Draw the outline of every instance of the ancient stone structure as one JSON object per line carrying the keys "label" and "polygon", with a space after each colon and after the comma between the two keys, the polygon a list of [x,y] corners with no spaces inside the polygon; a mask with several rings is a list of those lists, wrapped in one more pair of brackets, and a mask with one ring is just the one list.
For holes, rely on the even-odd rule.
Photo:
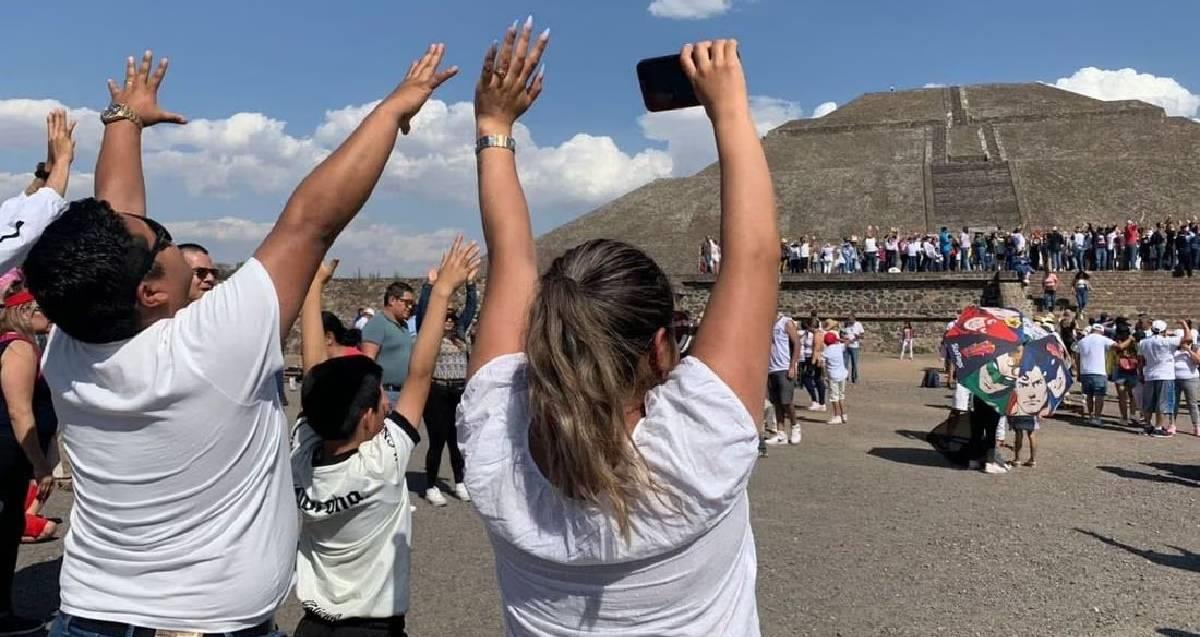
{"label": "ancient stone structure", "polygon": [[[1014,84],[940,88],[865,94],[824,118],[791,121],[767,133],[764,143],[777,194],[782,236],[814,235],[823,240],[863,233],[867,224],[924,231],[963,226],[1012,228],[1022,223],[1041,225],[1189,217],[1200,211],[1200,125],[1185,118],[1167,117],[1161,108],[1137,101],[1104,102],[1041,84]],[[719,236],[719,172],[715,164],[690,177],[657,180],[541,237],[538,246],[543,265],[567,248],[589,238],[604,237],[627,241],[645,248],[672,276],[696,273],[698,247],[705,235]]]}

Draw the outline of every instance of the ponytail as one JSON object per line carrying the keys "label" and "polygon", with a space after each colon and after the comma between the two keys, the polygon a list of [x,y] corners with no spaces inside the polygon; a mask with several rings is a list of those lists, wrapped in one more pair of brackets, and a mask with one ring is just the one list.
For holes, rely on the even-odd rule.
{"label": "ponytail", "polygon": [[612,515],[622,536],[629,541],[631,530],[630,514],[645,495],[663,495],[652,479],[626,425],[626,410],[661,380],[650,361],[659,329],[670,329],[673,312],[673,298],[668,278],[649,256],[627,244],[597,239],[577,246],[555,260],[540,282],[540,290],[532,308],[527,337],[531,416],[530,434],[531,452],[545,477],[567,497],[594,504]]}

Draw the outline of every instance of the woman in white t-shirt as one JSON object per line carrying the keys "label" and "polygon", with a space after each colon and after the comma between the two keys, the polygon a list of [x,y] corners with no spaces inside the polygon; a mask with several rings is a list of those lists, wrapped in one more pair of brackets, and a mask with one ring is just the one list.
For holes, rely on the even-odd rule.
{"label": "woman in white t-shirt", "polygon": [[490,276],[457,424],[467,463],[466,482],[493,546],[506,635],[612,634],[753,636],[760,634],[755,593],[756,561],[746,485],[759,452],[755,418],[765,398],[770,329],[776,312],[778,230],[769,169],[751,117],[736,42],[726,40],[684,46],[679,60],[714,125],[722,174],[722,234],[729,262],[717,279],[689,356],[680,360],[670,330],[674,301],[668,277],[643,251],[612,240],[587,241],[556,258],[539,279],[529,215],[507,135],[543,88],[540,76],[532,76],[549,35],[543,34],[524,57],[531,27],[528,21],[518,37],[510,28],[500,54],[489,52],[476,92],[479,190]]}
{"label": "woman in white t-shirt", "polygon": [[[1171,417],[1171,423],[1173,428],[1182,402],[1186,399],[1194,435],[1200,436],[1200,387],[1200,344],[1200,333],[1195,329],[1193,321],[1184,321],[1191,334],[1191,346],[1178,348],[1174,353],[1176,398],[1174,412]],[[1182,338],[1187,335],[1184,330],[1178,330],[1176,335]]]}

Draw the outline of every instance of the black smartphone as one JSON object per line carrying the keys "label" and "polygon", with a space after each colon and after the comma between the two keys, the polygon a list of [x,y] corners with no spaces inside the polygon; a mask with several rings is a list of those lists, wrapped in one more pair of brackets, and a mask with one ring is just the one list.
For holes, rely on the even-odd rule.
{"label": "black smartphone", "polygon": [[700,103],[689,80],[684,73],[678,54],[644,59],[637,63],[636,70],[645,106],[649,112],[660,112],[696,106]]}

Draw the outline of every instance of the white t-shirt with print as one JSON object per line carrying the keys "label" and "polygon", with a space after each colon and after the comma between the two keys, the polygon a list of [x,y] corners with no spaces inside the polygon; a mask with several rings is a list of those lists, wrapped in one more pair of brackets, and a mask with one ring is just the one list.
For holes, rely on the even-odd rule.
{"label": "white t-shirt with print", "polygon": [[42,369],[53,393],[64,448],[73,472],[74,504],[60,572],[62,613],[159,629],[221,633],[251,627],[270,619],[292,586],[296,554],[297,518],[292,498],[286,421],[274,376],[283,367],[277,294],[262,263],[252,258],[226,281],[172,317],[154,323],[129,340],[104,344],[86,344],[57,329],[51,332]]}
{"label": "white t-shirt with print", "polygon": [[1175,380],[1175,373],[1174,353],[1180,345],[1181,339],[1177,337],[1168,337],[1160,335],[1153,335],[1142,340],[1138,345],[1138,354],[1145,359],[1143,374],[1145,380]]}
{"label": "white t-shirt with print", "polygon": [[359,446],[356,452],[337,463],[314,466],[314,453],[322,446],[322,439],[300,418],[295,431],[295,446],[291,459],[296,502],[301,518],[297,572],[297,596],[305,609],[330,621],[351,618],[390,618],[407,613],[410,593],[411,512],[405,475],[411,453],[419,441],[419,434],[403,416],[393,411],[378,435]]}
{"label": "white t-shirt with print", "polygon": [[646,394],[644,416],[631,435],[655,483],[677,497],[677,510],[667,512],[648,495],[631,514],[631,540],[626,543],[610,515],[564,496],[544,478],[527,449],[530,420],[526,356],[514,353],[488,362],[468,383],[458,413],[458,435],[466,460],[466,483],[493,545],[506,635],[543,637],[588,634],[680,636],[760,635],[756,599],[756,551],[749,518],[747,486],[757,455],[756,423],[731,389],[697,357],[685,357],[663,383]]}
{"label": "white t-shirt with print", "polygon": [[23,193],[0,203],[0,274],[22,265],[29,251],[48,225],[60,217],[66,206],[65,200],[52,188],[43,187],[28,197]]}
{"label": "white t-shirt with print", "polygon": [[1107,375],[1107,351],[1116,345],[1115,341],[1099,333],[1091,333],[1076,342],[1073,347],[1080,357],[1080,373],[1086,375]]}
{"label": "white t-shirt with print", "polygon": [[822,353],[827,378],[833,381],[841,381],[845,380],[850,376],[845,364],[845,345],[839,342],[825,347]]}
{"label": "white t-shirt with print", "polygon": [[853,337],[848,344],[848,347],[853,348],[859,348],[861,344],[861,336],[865,334],[865,330],[860,321],[853,321],[846,329]]}

